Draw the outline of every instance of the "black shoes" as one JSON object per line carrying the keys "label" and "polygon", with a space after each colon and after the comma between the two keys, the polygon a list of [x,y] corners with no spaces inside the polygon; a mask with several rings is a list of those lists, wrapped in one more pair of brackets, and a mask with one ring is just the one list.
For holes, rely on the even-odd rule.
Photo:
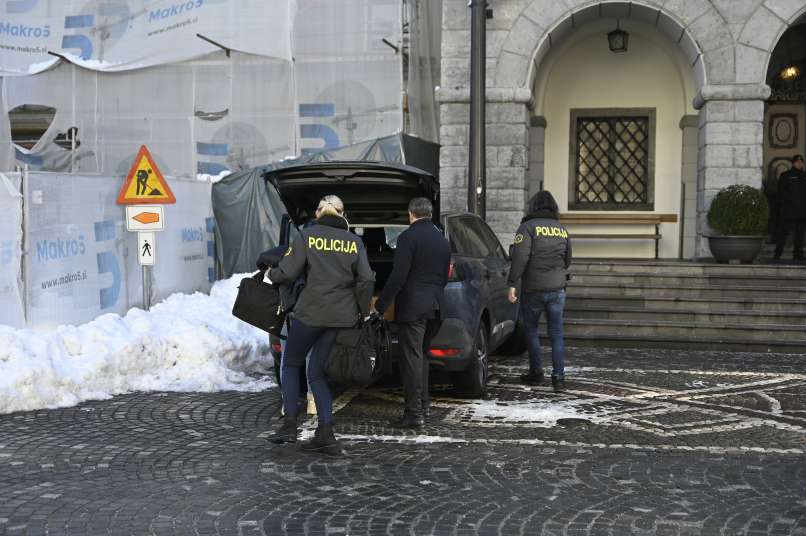
{"label": "black shoes", "polygon": [[402,418],[396,420],[390,421],[390,425],[394,428],[401,429],[418,429],[424,427],[424,419],[419,416],[413,416],[409,414],[405,414]]}
{"label": "black shoes", "polygon": [[296,416],[285,415],[283,418],[283,424],[269,436],[267,438],[268,441],[278,444],[287,443],[296,443],[299,433]]}
{"label": "black shoes", "polygon": [[[532,385],[543,385],[545,381],[545,376],[542,370],[530,370],[529,373],[520,375],[521,382]],[[551,375],[551,381],[552,387],[554,392],[562,392],[566,390],[564,381],[564,377]]]}
{"label": "black shoes", "polygon": [[341,449],[338,442],[335,437],[333,430],[332,424],[319,424],[316,429],[314,436],[311,440],[303,442],[299,445],[301,450],[309,452],[317,452],[332,455],[337,455],[341,453]]}
{"label": "black shoes", "polygon": [[542,370],[530,370],[529,373],[520,375],[520,379],[522,383],[534,385],[541,385],[545,382],[545,378],[544,374]]}

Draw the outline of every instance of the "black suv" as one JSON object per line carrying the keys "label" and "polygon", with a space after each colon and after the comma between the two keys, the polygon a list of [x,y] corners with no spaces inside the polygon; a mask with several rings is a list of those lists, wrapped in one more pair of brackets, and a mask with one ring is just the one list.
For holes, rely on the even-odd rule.
{"label": "black suv", "polygon": [[[336,194],[343,200],[351,231],[360,236],[366,245],[370,264],[376,274],[376,296],[390,275],[397,237],[408,227],[407,208],[410,199],[421,196],[431,199],[435,208],[434,223],[443,230],[451,245],[452,253],[442,326],[431,345],[428,356],[432,367],[450,373],[454,383],[463,393],[478,397],[485,395],[488,375],[488,356],[509,342],[516,347],[515,332],[518,308],[507,300],[507,278],[510,260],[494,233],[482,219],[470,213],[439,214],[439,184],[430,174],[414,167],[382,163],[341,161],[293,166],[267,172],[263,177],[276,188],[288,212],[281,224],[281,243],[287,244],[294,239],[298,227],[309,221],[320,198],[328,194]],[[393,362],[400,356],[392,322]],[[279,362],[280,340],[272,339],[275,361]]]}

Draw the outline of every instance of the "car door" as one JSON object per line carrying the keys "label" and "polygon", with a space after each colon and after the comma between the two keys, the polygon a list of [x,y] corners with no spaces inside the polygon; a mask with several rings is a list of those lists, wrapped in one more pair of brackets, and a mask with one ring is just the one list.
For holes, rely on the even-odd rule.
{"label": "car door", "polygon": [[491,315],[491,347],[499,346],[514,331],[517,307],[509,303],[507,298],[508,286],[507,281],[509,266],[508,258],[494,233],[482,219],[476,216],[466,216],[466,224],[470,232],[475,236],[480,248],[484,250],[484,273],[485,283],[488,288],[488,305]]}
{"label": "car door", "polygon": [[460,274],[461,285],[455,288],[450,287],[446,290],[449,294],[453,292],[459,293],[450,300],[451,313],[463,319],[471,334],[476,328],[476,324],[481,312],[480,305],[486,302],[488,289],[484,277],[485,270],[484,259],[484,251],[478,247],[477,241],[470,233],[463,215],[457,215],[446,218],[447,235],[451,246],[452,259],[456,272]]}

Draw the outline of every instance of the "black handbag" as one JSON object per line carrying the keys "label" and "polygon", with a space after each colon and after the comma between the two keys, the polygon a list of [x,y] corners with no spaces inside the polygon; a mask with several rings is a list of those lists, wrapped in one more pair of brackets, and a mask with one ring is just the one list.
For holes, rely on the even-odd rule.
{"label": "black handbag", "polygon": [[366,386],[380,378],[384,371],[390,350],[390,341],[388,327],[385,321],[381,318],[373,318],[364,322],[360,327],[340,329],[330,353],[326,370],[326,374],[329,380],[338,384],[352,386]]}
{"label": "black handbag", "polygon": [[285,318],[285,312],[282,306],[279,292],[277,287],[264,282],[262,271],[252,276],[241,280],[237,296],[231,313],[239,319],[271,334],[279,336],[281,332]]}

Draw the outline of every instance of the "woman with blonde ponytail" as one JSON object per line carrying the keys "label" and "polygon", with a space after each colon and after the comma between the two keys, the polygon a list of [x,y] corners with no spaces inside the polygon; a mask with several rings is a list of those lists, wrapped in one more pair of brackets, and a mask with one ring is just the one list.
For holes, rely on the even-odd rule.
{"label": "woman with blonde ponytail", "polygon": [[268,440],[277,443],[295,443],[299,432],[297,421],[299,386],[299,369],[305,362],[306,355],[310,352],[307,374],[308,383],[313,394],[319,422],[313,439],[302,444],[303,450],[336,454],[340,451],[332,427],[332,397],[325,374],[327,360],[339,328],[353,327],[370,312],[370,303],[374,287],[374,274],[370,268],[363,242],[349,231],[342,200],[334,195],[326,195],[320,201],[315,212],[317,224],[302,229],[299,237],[295,240],[278,266],[269,272],[270,280],[280,285],[292,283],[303,273],[306,277],[306,283],[294,308],[289,335],[282,358],[281,379],[285,414],[283,424]]}

